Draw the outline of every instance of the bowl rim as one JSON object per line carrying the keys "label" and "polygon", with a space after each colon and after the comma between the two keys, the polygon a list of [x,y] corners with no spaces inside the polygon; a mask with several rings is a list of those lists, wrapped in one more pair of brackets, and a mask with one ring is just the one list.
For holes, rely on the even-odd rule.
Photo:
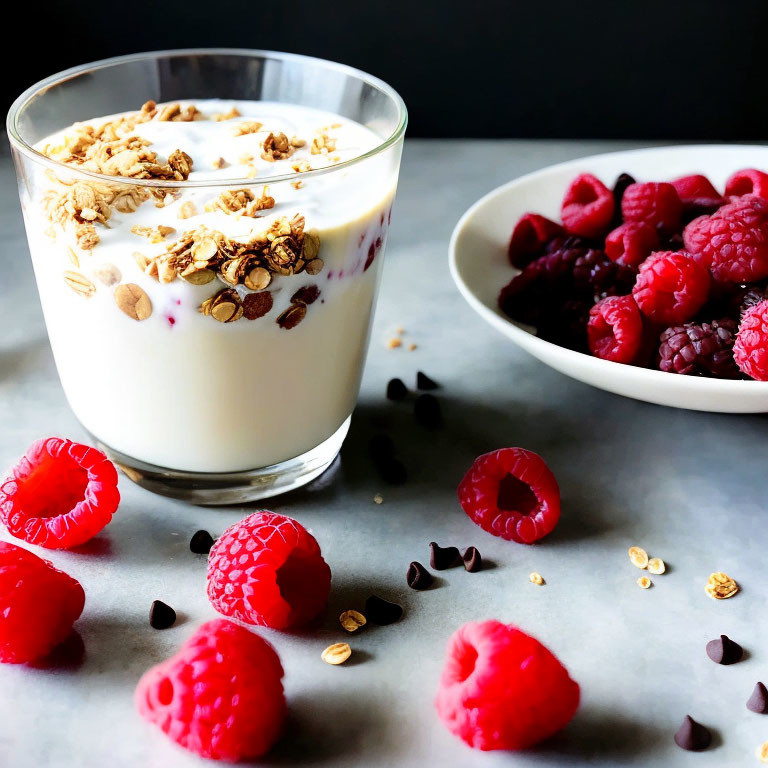
{"label": "bowl rim", "polygon": [[[748,387],[753,393],[759,390],[768,392],[768,382],[753,380],[739,380],[677,375],[667,372],[600,359],[591,355],[566,348],[540,338],[487,304],[477,297],[461,275],[459,265],[458,242],[464,230],[481,209],[497,198],[509,192],[553,173],[579,167],[595,159],[638,154],[656,153],[663,154],[682,150],[711,151],[736,148],[746,151],[768,151],[767,146],[748,144],[713,144],[709,143],[654,146],[593,154],[550,165],[515,178],[489,191],[469,207],[454,226],[449,243],[449,270],[454,283],[465,300],[483,319],[507,337],[546,364],[553,354],[573,363],[592,366],[595,371],[616,372],[618,366],[622,366],[635,381],[653,386],[660,384],[679,390],[697,389],[701,391],[735,395],[742,394]],[[541,350],[541,355],[532,350]]]}

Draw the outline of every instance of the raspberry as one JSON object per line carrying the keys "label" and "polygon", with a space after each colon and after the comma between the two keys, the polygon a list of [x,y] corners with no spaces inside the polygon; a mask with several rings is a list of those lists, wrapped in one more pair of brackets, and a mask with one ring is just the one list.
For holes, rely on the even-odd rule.
{"label": "raspberry", "polygon": [[679,227],[682,213],[682,204],[673,184],[666,183],[649,182],[632,184],[626,190],[622,199],[622,213],[625,221],[643,222],[651,226],[668,232],[672,232]]}
{"label": "raspberry", "polygon": [[65,439],[52,437],[36,440],[13,469],[11,475],[0,487],[0,518],[13,536],[50,549],[71,548],[87,542],[102,530],[110,521],[119,504],[118,480],[116,469],[103,453],[94,448]]}
{"label": "raspberry", "polygon": [[73,624],[82,613],[85,597],[83,589],[77,581],[36,555],[10,543],[0,542],[0,663],[24,663],[44,657],[71,634]]}
{"label": "raspberry", "polygon": [[700,204],[704,201],[708,201],[712,204],[717,203],[721,204],[725,202],[724,198],[720,195],[710,181],[703,175],[698,174],[678,178],[671,183],[684,207],[693,204]]}
{"label": "raspberry", "polygon": [[282,683],[283,671],[278,655],[267,641],[246,629],[224,619],[216,619],[203,624],[191,638],[186,641],[175,655],[148,670],[141,678],[135,692],[135,706],[144,719],[160,728],[168,737],[186,749],[206,758],[231,761],[257,758],[265,754],[276,741],[285,718],[286,708]]}
{"label": "raspberry", "polygon": [[641,312],[653,322],[669,324],[686,322],[704,305],[708,295],[710,282],[708,272],[684,252],[663,251],[652,254],[641,266],[632,293]]}
{"label": "raspberry", "polygon": [[580,688],[557,658],[539,641],[512,625],[507,625],[495,620],[479,622],[469,622],[458,629],[450,638],[436,701],[438,715],[448,730],[475,749],[488,750],[516,750],[528,748],[551,736],[569,723],[579,704]]}
{"label": "raspberry", "polygon": [[768,174],[758,170],[752,169],[745,169],[736,172],[727,180],[725,190],[726,196],[740,196],[750,194],[756,195],[761,198],[768,198]]}
{"label": "raspberry", "polygon": [[744,283],[757,281],[768,276],[768,201],[754,195],[746,195],[723,206],[710,216],[702,216],[689,223],[684,230],[685,249],[692,254],[695,260],[709,269],[714,279],[720,282]]}
{"label": "raspberry", "polygon": [[541,255],[546,245],[555,238],[565,233],[562,226],[540,215],[528,213],[520,218],[513,231],[508,248],[508,254],[511,264],[516,267],[522,268]]}
{"label": "raspberry", "polygon": [[530,544],[551,532],[556,526],[560,516],[560,492],[556,479],[541,457],[535,453],[521,448],[505,448],[479,456],[474,462],[458,486],[459,501],[466,514],[478,525],[489,533],[510,540]]}
{"label": "raspberry", "polygon": [[737,330],[737,323],[730,318],[710,323],[688,323],[684,325],[667,328],[660,336],[659,358],[658,367],[662,371],[687,375],[707,375],[719,378],[733,379],[739,377],[739,372],[733,358],[733,347]]}
{"label": "raspberry", "polygon": [[742,317],[736,340],[733,347],[734,360],[741,371],[752,378],[761,381],[768,381],[768,301],[762,301],[746,311]]}
{"label": "raspberry", "polygon": [[331,572],[314,537],[294,519],[265,510],[254,513],[227,529],[210,550],[207,574],[207,593],[214,608],[224,615],[251,624],[283,629],[304,624],[319,614],[325,606],[330,590]]}
{"label": "raspberry", "polygon": [[561,209],[561,216],[565,229],[572,234],[588,238],[598,238],[609,229],[614,211],[614,200],[612,192],[598,179],[590,174],[581,174],[574,179],[566,192]]}
{"label": "raspberry", "polygon": [[648,224],[641,222],[626,222],[608,234],[605,243],[605,253],[613,261],[626,266],[637,268],[659,245],[659,239],[657,230]]}
{"label": "raspberry", "polygon": [[643,324],[641,315],[632,296],[615,296],[606,298],[591,308],[587,330],[590,353],[599,358],[626,364],[632,363],[640,350],[643,334]]}

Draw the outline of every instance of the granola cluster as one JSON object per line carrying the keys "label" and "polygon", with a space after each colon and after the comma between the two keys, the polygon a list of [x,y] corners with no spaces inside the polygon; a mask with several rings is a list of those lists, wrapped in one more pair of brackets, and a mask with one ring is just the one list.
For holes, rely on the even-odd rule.
{"label": "granola cluster", "polygon": [[206,205],[205,209],[210,212],[220,210],[227,214],[233,214],[239,216],[256,217],[260,211],[273,208],[275,204],[275,199],[267,194],[267,186],[262,189],[261,197],[257,198],[253,192],[249,189],[228,190],[223,192],[216,198]]}

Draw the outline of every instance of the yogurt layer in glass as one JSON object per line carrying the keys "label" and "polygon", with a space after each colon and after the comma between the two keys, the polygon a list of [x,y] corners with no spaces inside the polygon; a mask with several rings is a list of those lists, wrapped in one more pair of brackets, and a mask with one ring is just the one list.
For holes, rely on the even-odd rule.
{"label": "yogurt layer in glass", "polygon": [[[391,127],[379,116],[364,120],[366,109],[329,111],[316,104],[261,98],[200,98],[190,91],[189,97],[159,102],[149,98],[132,109],[92,116],[85,102],[80,119],[18,145],[19,119],[9,118],[30,250],[53,353],[66,397],[80,422],[135,480],[159,492],[210,503],[265,497],[306,483],[330,465],[343,440],[358,393],[397,180],[402,134],[382,150],[388,129],[402,132],[404,116]],[[289,60],[302,73],[302,58]]]}

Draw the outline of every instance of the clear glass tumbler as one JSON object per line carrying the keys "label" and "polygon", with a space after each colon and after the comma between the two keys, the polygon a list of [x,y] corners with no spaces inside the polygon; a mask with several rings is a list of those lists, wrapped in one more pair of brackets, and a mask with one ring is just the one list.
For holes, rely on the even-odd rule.
{"label": "clear glass tumbler", "polygon": [[[199,503],[233,503],[276,495],[307,483],[329,467],[342,445],[358,393],[398,174],[407,114],[400,96],[382,81],[346,66],[298,55],[248,50],[188,50],[139,54],[101,61],[56,74],[25,91],[11,107],[7,123],[33,264],[52,349],[66,398],[82,425],[133,481],[156,492]],[[358,157],[311,171],[290,169],[261,181],[233,168],[232,178],[174,180],[117,176],[55,160],[40,150],[46,139],[80,121],[138,110],[148,99],[161,104],[208,99],[266,101],[324,110],[373,130],[379,143]],[[223,257],[223,244],[186,233],[199,225],[185,214],[206,210],[223,195],[259,201],[266,183],[276,211],[284,213],[283,224]],[[197,265],[166,274],[170,256],[154,261],[141,251],[176,250]],[[136,221],[134,246],[115,236],[114,222]],[[196,269],[207,262],[213,252],[218,260],[216,269]]]}

